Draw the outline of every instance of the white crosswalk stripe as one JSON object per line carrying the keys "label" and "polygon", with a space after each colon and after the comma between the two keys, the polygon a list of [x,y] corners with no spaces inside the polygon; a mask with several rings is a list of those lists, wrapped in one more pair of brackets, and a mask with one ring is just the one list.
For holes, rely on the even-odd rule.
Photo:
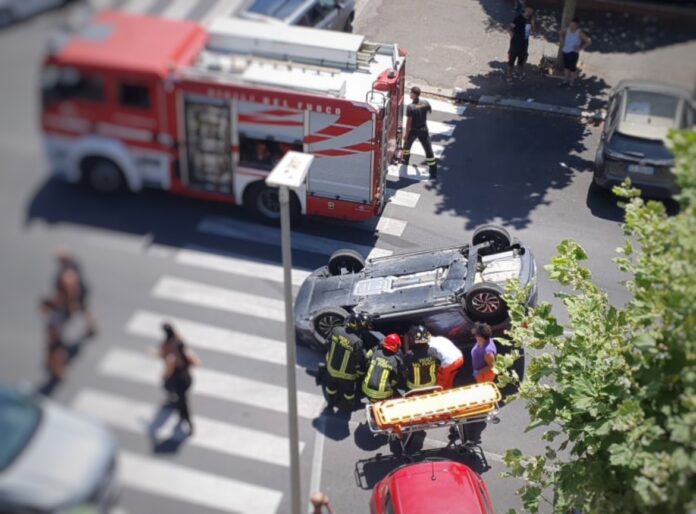
{"label": "white crosswalk stripe", "polygon": [[419,200],[421,195],[418,193],[409,192],[401,190],[396,190],[388,189],[387,192],[388,200],[390,204],[397,205],[410,208],[415,208]]}
{"label": "white crosswalk stripe", "polygon": [[388,168],[388,179],[393,180],[398,180],[401,178],[406,178],[418,181],[427,180],[429,177],[429,172],[427,166],[419,166],[411,165],[407,166],[402,164],[391,164]]}
{"label": "white crosswalk stripe", "polygon": [[238,514],[274,513],[278,510],[283,494],[276,490],[214,475],[174,464],[168,460],[160,460],[150,457],[144,457],[128,451],[121,451],[119,461],[119,481],[123,486],[150,493],[226,512]]}
{"label": "white crosswalk stripe", "polygon": [[[193,394],[206,396],[222,400],[256,407],[287,414],[287,395],[286,388],[257,380],[237,376],[201,367],[193,370],[194,377]],[[98,366],[99,372],[104,375],[128,381],[153,386],[160,386],[161,364],[157,360],[143,353],[117,348],[111,348],[102,359]],[[323,403],[323,397],[298,390],[297,395],[299,416],[312,420],[318,414]]]}
{"label": "white crosswalk stripe", "polygon": [[282,365],[286,365],[286,359],[284,342],[201,323],[186,319],[144,310],[137,310],[127,323],[125,329],[127,334],[154,340],[159,340],[162,336],[161,324],[166,322],[172,323],[185,341],[193,348],[210,351]]}
{"label": "white crosswalk stripe", "polygon": [[[280,246],[280,232],[278,228],[249,223],[229,218],[215,217],[206,217],[197,226],[198,232],[276,246]],[[337,250],[346,248],[355,250],[365,256],[371,257],[392,255],[392,251],[373,248],[368,246],[300,233],[294,232],[291,239],[293,250],[329,255]]]}
{"label": "white crosswalk stripe", "polygon": [[461,105],[457,105],[446,101],[428,98],[425,98],[431,106],[434,111],[438,111],[450,114],[455,114],[459,116],[463,115],[467,107]]}
{"label": "white crosswalk stripe", "polygon": [[[417,139],[413,144],[411,148],[411,155],[425,156],[426,154],[420,142]],[[444,146],[436,143],[432,143],[433,156],[437,159],[441,159],[442,156],[445,150]]]}
{"label": "white crosswalk stripe", "polygon": [[216,18],[230,16],[236,12],[244,5],[245,1],[243,0],[218,0],[214,7],[199,21],[206,26],[213,22]]}
{"label": "white crosswalk stripe", "polygon": [[127,12],[136,13],[146,13],[158,0],[129,0],[119,8]]}
{"label": "white crosswalk stripe", "polygon": [[[175,261],[182,264],[243,276],[251,277],[269,281],[283,283],[283,266],[258,261],[247,257],[243,258],[230,255],[221,255],[217,253],[210,253],[191,247],[182,249],[176,253]],[[295,269],[292,273],[292,285],[300,286],[311,272]]]}
{"label": "white crosswalk stripe", "polygon": [[164,10],[159,13],[159,15],[166,18],[177,19],[184,19],[191,9],[195,4],[192,0],[170,0],[169,4]]}
{"label": "white crosswalk stripe", "polygon": [[[186,440],[188,445],[216,452],[285,467],[289,466],[288,438],[199,416],[194,416],[195,433]],[[163,423],[159,423],[154,433],[150,433],[149,425],[163,412],[160,406],[92,389],[86,389],[79,392],[72,404],[73,409],[99,420],[115,428],[127,431],[151,436],[157,439],[165,439],[174,434],[178,420],[176,413],[171,413]],[[304,443],[300,441],[300,452],[304,447]],[[165,416],[172,411],[164,411]]]}
{"label": "white crosswalk stripe", "polygon": [[386,234],[399,237],[402,235],[406,227],[406,223],[407,222],[382,216],[379,221],[376,227],[376,231],[381,234]]}
{"label": "white crosswalk stripe", "polygon": [[284,322],[284,305],[283,301],[188,280],[164,275],[160,278],[152,291],[152,295],[157,298],[235,313],[280,322]]}

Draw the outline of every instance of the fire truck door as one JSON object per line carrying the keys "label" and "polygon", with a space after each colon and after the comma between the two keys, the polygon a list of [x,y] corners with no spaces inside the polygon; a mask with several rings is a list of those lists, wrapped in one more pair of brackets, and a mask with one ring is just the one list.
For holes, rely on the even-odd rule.
{"label": "fire truck door", "polygon": [[186,96],[183,101],[185,134],[186,139],[184,147],[186,155],[183,159],[185,168],[182,178],[189,187],[222,193],[233,193],[231,142],[231,111],[229,102],[205,97],[191,96]]}

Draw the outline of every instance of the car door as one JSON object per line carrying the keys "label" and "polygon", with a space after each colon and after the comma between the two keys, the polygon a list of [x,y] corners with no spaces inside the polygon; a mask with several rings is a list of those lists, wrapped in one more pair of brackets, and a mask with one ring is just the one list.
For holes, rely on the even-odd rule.
{"label": "car door", "polygon": [[325,29],[336,29],[338,18],[340,8],[336,0],[316,0],[309,8],[300,21],[300,25]]}

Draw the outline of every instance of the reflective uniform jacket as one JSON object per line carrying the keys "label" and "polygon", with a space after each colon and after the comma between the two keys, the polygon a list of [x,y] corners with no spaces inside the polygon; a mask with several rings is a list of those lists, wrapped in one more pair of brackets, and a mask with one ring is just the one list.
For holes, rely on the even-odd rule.
{"label": "reflective uniform jacket", "polygon": [[409,390],[433,386],[437,385],[437,375],[440,362],[439,357],[435,349],[425,345],[414,345],[412,353],[408,353],[404,359],[406,370],[406,385]]}
{"label": "reflective uniform jacket", "polygon": [[330,341],[331,345],[329,351],[326,355],[327,372],[334,378],[350,380],[355,380],[365,372],[365,356],[362,341],[356,334],[348,333],[343,326],[338,326],[333,329]]}
{"label": "reflective uniform jacket", "polygon": [[386,351],[381,348],[377,348],[367,353],[369,360],[367,370],[362,386],[363,393],[372,400],[380,400],[387,399],[393,396],[396,388],[402,380],[404,371],[403,366],[403,362],[400,355]]}

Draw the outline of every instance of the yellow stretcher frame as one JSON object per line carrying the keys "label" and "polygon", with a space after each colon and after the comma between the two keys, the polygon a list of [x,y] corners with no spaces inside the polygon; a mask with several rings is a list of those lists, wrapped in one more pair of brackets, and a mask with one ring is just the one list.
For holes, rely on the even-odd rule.
{"label": "yellow stretcher frame", "polygon": [[406,397],[380,401],[366,406],[366,417],[369,429],[375,434],[387,434],[391,438],[398,438],[404,451],[413,432],[448,426],[455,428],[463,444],[466,444],[463,425],[480,422],[498,422],[497,413],[502,394],[494,383],[486,382],[445,390],[439,387],[410,391]]}

